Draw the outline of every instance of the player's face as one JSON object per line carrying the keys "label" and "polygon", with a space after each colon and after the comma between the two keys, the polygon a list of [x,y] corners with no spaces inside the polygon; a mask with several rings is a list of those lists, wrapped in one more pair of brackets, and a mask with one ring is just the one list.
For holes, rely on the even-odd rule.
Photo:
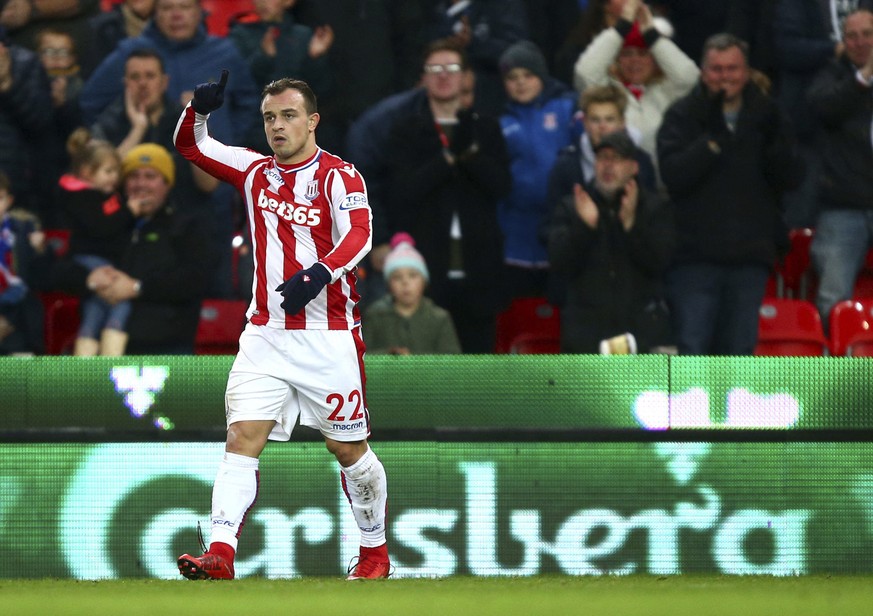
{"label": "player's face", "polygon": [[262,104],[262,114],[267,141],[275,155],[277,162],[284,164],[295,164],[306,160],[315,150],[314,132],[320,116],[316,113],[307,114],[304,96],[298,91],[291,88],[275,95],[265,95]]}
{"label": "player's face", "polygon": [[154,20],[158,29],[171,41],[187,41],[194,36],[201,21],[202,15],[199,0],[157,0],[155,7]]}
{"label": "player's face", "polygon": [[583,121],[586,133],[588,134],[592,145],[597,146],[604,135],[623,129],[625,124],[624,119],[617,105],[610,103],[591,103],[585,113]]}
{"label": "player's face", "polygon": [[543,90],[543,81],[528,69],[517,67],[507,72],[504,78],[504,83],[507,94],[511,100],[523,104],[531,103]]}
{"label": "player's face", "polygon": [[611,148],[607,147],[598,152],[595,159],[595,184],[597,188],[604,196],[612,197],[624,188],[627,183],[638,171],[637,160],[624,158]]}
{"label": "player's face", "polygon": [[743,89],[750,78],[748,65],[741,50],[737,47],[731,47],[723,50],[713,49],[707,51],[701,71],[701,78],[703,82],[712,93],[724,90],[726,102],[733,102],[739,99]]}
{"label": "player's face", "polygon": [[846,54],[850,61],[857,67],[863,66],[868,60],[873,49],[873,15],[866,12],[852,14],[844,22],[844,41],[846,48]]}
{"label": "player's face", "polygon": [[169,83],[167,75],[162,72],[160,62],[155,58],[132,58],[127,61],[125,68],[125,85],[136,103],[143,105],[148,111],[159,106]]}
{"label": "player's face", "polygon": [[407,267],[398,267],[391,275],[389,279],[389,288],[392,296],[397,304],[402,307],[416,307],[422,298],[426,284],[425,279],[419,271],[413,268]]}
{"label": "player's face", "polygon": [[125,179],[125,191],[128,198],[142,200],[142,216],[150,216],[159,210],[166,201],[171,188],[161,173],[156,169],[149,167],[141,167],[130,172]]}

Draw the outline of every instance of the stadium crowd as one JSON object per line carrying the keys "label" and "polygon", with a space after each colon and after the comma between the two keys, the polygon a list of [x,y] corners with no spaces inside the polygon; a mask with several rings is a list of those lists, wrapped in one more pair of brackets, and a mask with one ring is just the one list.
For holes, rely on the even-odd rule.
{"label": "stadium crowd", "polygon": [[[394,334],[406,323],[402,341],[380,335],[378,348],[420,352],[620,352],[745,355],[755,353],[761,304],[775,289],[797,229],[812,237],[810,283],[805,299],[815,303],[826,333],[833,306],[854,297],[873,241],[873,0],[384,0],[6,0],[0,9],[0,354],[197,353],[199,302],[242,304],[250,300],[252,263],[241,201],[234,191],[183,159],[173,148],[173,130],[197,83],[217,80],[222,69],[230,69],[225,104],[210,117],[210,130],[219,140],[269,154],[257,108],[263,86],[282,75],[306,80],[319,98],[319,145],[354,164],[366,179],[373,216],[373,249],[358,269],[366,342],[368,310]],[[505,328],[531,306],[560,315],[560,327],[543,340],[507,341]],[[403,266],[427,295],[399,308],[400,281],[385,276],[398,268],[398,233],[404,234]],[[415,339],[426,316],[436,310],[446,338]],[[72,327],[69,346],[48,339]],[[78,313],[53,314],[72,302]],[[243,328],[237,312],[229,329]]]}

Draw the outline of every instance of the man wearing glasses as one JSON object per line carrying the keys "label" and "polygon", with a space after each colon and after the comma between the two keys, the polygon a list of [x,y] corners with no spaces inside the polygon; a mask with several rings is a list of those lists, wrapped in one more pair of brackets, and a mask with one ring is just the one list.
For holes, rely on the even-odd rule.
{"label": "man wearing glasses", "polygon": [[424,57],[422,82],[426,97],[416,111],[397,121],[389,139],[390,178],[389,203],[390,225],[394,231],[407,231],[417,238],[417,246],[431,269],[430,295],[436,303],[450,312],[457,328],[463,351],[467,353],[493,353],[496,315],[506,304],[505,287],[502,278],[502,236],[497,219],[497,201],[509,192],[511,185],[507,150],[497,119],[463,107],[464,74],[468,66],[467,57],[458,43],[450,39],[441,39],[429,44]]}

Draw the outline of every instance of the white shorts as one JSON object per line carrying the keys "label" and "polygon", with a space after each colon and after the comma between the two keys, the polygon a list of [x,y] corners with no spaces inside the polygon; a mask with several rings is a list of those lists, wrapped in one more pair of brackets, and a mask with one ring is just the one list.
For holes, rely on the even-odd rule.
{"label": "white shorts", "polygon": [[340,441],[358,441],[369,437],[369,416],[365,401],[363,352],[364,347],[359,328],[351,330],[287,330],[254,325],[249,322],[240,338],[240,347],[230,372],[225,395],[227,424],[251,420],[273,420],[277,422],[268,439],[288,441],[299,416],[301,424],[318,430],[326,437]]}

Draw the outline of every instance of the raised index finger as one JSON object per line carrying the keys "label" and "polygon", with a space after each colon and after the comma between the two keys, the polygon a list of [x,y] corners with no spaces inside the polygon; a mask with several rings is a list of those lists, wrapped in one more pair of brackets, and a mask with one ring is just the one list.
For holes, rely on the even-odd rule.
{"label": "raised index finger", "polygon": [[222,70],[218,84],[219,88],[224,89],[225,86],[228,78],[229,72],[230,71],[226,69],[222,69]]}

